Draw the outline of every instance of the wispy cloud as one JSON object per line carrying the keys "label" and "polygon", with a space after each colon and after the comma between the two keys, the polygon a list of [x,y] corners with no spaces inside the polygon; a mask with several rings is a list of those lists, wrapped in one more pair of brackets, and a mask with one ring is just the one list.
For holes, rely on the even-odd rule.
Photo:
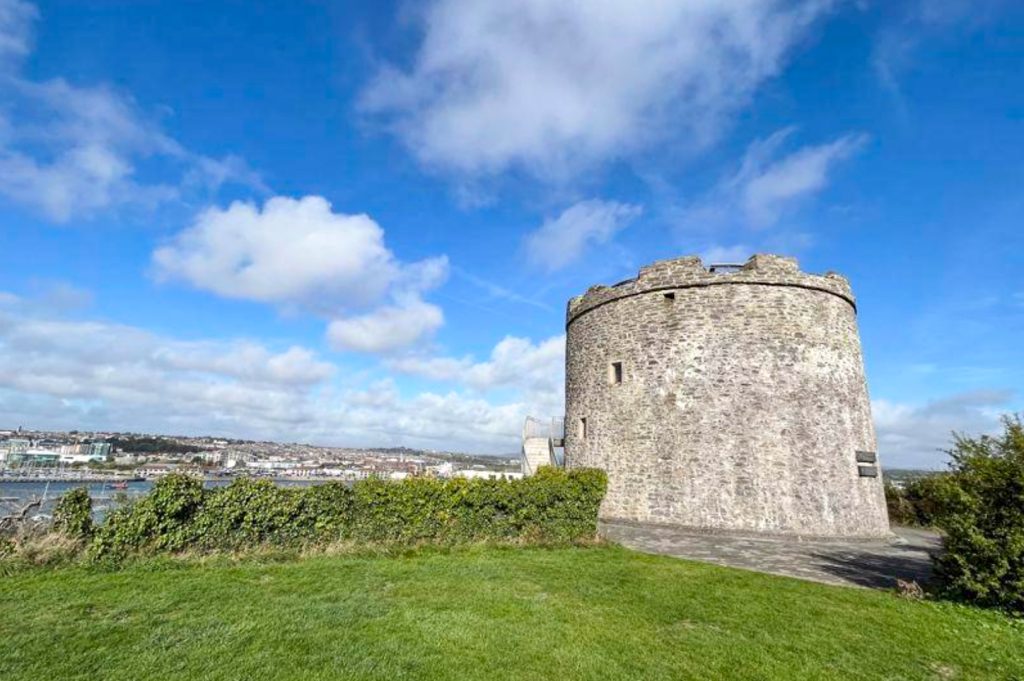
{"label": "wispy cloud", "polygon": [[510,289],[478,276],[456,266],[451,269],[455,275],[487,293],[491,297],[537,308],[546,311],[555,311],[552,306],[539,300],[518,293]]}
{"label": "wispy cloud", "polygon": [[723,246],[719,245],[710,247],[700,254],[705,265],[712,264],[733,264],[745,262],[754,252],[752,248],[743,244],[735,244],[737,245]]}
{"label": "wispy cloud", "polygon": [[535,395],[535,402],[543,402],[551,407],[551,415],[560,414],[564,409],[564,385],[565,335],[558,335],[536,343],[526,338],[507,336],[496,344],[487,360],[477,361],[470,357],[407,356],[389,359],[386,365],[399,372],[423,377],[436,381],[450,382],[482,392],[506,388],[514,388]]}
{"label": "wispy cloud", "polygon": [[[129,95],[105,85],[78,86],[61,78],[39,81],[20,75],[19,60],[30,52],[32,23],[38,14],[33,5],[15,0],[0,0],[0,69],[8,71],[0,81],[0,195],[34,209],[57,223],[92,217],[101,211],[128,205],[149,207],[181,198],[191,192],[212,193],[228,182],[264,190],[260,177],[238,157],[216,159],[194,153],[166,134],[154,118],[146,115]],[[159,166],[158,170],[143,172],[142,166]]]}
{"label": "wispy cloud", "polygon": [[1002,10],[1010,4],[1009,0],[913,0],[902,5],[902,14],[898,21],[885,26],[876,35],[872,51],[871,62],[880,83],[892,94],[901,114],[907,116],[908,104],[901,81],[908,72],[912,70],[919,59],[918,54],[927,43],[944,37],[952,33],[973,33],[996,21]]}
{"label": "wispy cloud", "polygon": [[779,72],[793,48],[832,4],[827,0],[725,0],[718,2],[635,3],[625,0],[597,3],[515,0],[491,4],[459,0],[434,0],[419,13],[423,35],[410,69],[384,66],[362,95],[362,110],[378,115],[424,165],[462,176],[485,176],[518,169],[546,179],[565,179],[586,168],[642,152],[668,140],[700,147],[716,137],[735,111],[746,104],[758,86]]}
{"label": "wispy cloud", "polygon": [[867,136],[859,133],[846,134],[824,144],[804,146],[788,153],[782,151],[795,132],[795,128],[785,128],[749,146],[738,169],[681,211],[678,222],[685,229],[708,231],[729,228],[750,228],[761,229],[774,226],[782,219],[828,186],[831,173],[836,165],[856,154],[867,143]]}
{"label": "wispy cloud", "polygon": [[18,63],[31,52],[33,24],[38,15],[36,7],[30,3],[19,0],[0,0],[0,73]]}
{"label": "wispy cloud", "polygon": [[547,220],[537,229],[526,236],[525,243],[528,259],[534,266],[550,272],[565,268],[582,257],[588,248],[607,243],[621,230],[642,214],[642,206],[592,199],[573,204],[556,217]]}
{"label": "wispy cloud", "polygon": [[872,406],[877,432],[879,451],[883,466],[939,469],[948,462],[945,452],[951,447],[953,431],[972,436],[997,432],[999,425],[1000,417],[1011,410],[1014,393],[1007,390],[979,390],[958,394],[921,404],[898,403],[883,399],[873,400]]}

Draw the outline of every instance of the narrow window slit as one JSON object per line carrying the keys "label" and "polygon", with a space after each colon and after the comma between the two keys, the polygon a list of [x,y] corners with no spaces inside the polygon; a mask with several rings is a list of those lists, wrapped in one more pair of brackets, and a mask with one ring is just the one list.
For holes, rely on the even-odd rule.
{"label": "narrow window slit", "polygon": [[623,369],[622,362],[613,362],[610,366],[610,370],[609,374],[610,382],[614,385],[620,385],[623,381]]}

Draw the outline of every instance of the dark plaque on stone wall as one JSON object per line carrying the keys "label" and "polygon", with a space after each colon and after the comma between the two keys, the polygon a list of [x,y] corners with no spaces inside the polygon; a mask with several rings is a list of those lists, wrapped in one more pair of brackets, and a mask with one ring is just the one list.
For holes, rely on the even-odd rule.
{"label": "dark plaque on stone wall", "polygon": [[869,465],[860,465],[858,467],[859,477],[865,477],[876,478],[878,475],[878,470],[877,466]]}

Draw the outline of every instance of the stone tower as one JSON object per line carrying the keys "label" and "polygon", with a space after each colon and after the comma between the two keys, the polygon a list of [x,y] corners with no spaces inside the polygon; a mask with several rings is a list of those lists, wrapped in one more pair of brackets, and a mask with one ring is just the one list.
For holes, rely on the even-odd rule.
{"label": "stone tower", "polygon": [[704,267],[698,256],[661,261],[642,268],[638,277],[609,287],[598,286],[569,301],[567,313],[565,460],[568,467],[599,467],[607,472],[610,486],[600,514],[606,519],[659,523],[705,529],[822,537],[887,537],[889,528],[857,326],[855,301],[847,280],[838,274],[814,275],[801,272],[794,258],[755,254],[745,265]]}

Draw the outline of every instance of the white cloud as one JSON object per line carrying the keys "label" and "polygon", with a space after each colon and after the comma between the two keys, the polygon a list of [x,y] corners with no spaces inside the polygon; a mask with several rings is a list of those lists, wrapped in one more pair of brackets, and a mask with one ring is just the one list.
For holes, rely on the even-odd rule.
{"label": "white cloud", "polygon": [[441,327],[444,319],[442,310],[436,306],[413,298],[398,304],[382,306],[364,315],[338,319],[331,322],[327,331],[328,340],[337,348],[372,353],[385,353],[408,347],[422,338],[431,334]]}
{"label": "white cloud", "polygon": [[[557,401],[562,399],[564,392],[565,335],[559,335],[535,344],[528,339],[509,336],[501,340],[493,349],[488,361],[476,362],[470,357],[457,358],[408,356],[389,360],[388,366],[400,372],[425,377],[432,380],[453,382],[484,392],[497,389],[511,387],[533,394],[546,394]],[[560,407],[556,413],[562,413]]]}
{"label": "white cloud", "polygon": [[704,265],[719,264],[733,264],[744,263],[755,252],[749,247],[742,244],[728,246],[723,246],[719,245],[710,247],[700,254]]}
{"label": "white cloud", "polygon": [[788,130],[775,134],[749,151],[739,176],[734,180],[742,194],[743,208],[749,222],[756,227],[769,226],[775,224],[783,213],[793,202],[822,190],[827,185],[829,172],[835,164],[848,158],[859,150],[868,139],[863,135],[845,135],[829,143],[816,146],[806,146],[776,161],[768,161],[789,134]]}
{"label": "white cloud", "polygon": [[883,465],[889,467],[940,468],[949,460],[944,451],[950,448],[954,431],[973,436],[997,432],[1000,427],[1000,416],[1011,411],[1012,392],[1004,390],[981,390],[959,394],[922,404],[897,403],[882,399],[871,401],[878,439],[879,454]]}
{"label": "white cloud", "polygon": [[385,381],[364,392],[358,391],[347,393],[343,399],[346,420],[354,431],[370,441],[393,440],[398,436],[400,441],[431,448],[452,448],[469,451],[517,454],[520,446],[519,439],[523,422],[530,409],[528,403],[516,402],[496,404],[479,397],[467,396],[453,391],[445,393],[423,392],[403,400],[392,381]]}
{"label": "white cloud", "polygon": [[681,219],[684,226],[695,228],[749,227],[764,228],[772,226],[815,194],[827,187],[830,173],[837,164],[851,157],[863,147],[868,138],[861,134],[847,134],[825,144],[802,147],[785,155],[781,153],[785,144],[794,132],[794,128],[786,128],[750,145],[738,170],[723,180],[705,195],[684,210]]}
{"label": "white cloud", "polygon": [[516,453],[522,420],[528,414],[555,414],[519,389],[495,399],[456,390],[421,392],[405,396],[390,377],[358,387],[365,379],[352,372],[345,372],[300,345],[276,350],[245,339],[188,341],[151,333],[132,326],[98,321],[69,320],[31,300],[0,292],[0,423],[33,427],[111,429],[184,434],[209,433],[235,437],[357,446],[403,445],[482,452]]}
{"label": "white cloud", "polygon": [[[6,354],[20,357],[21,361],[4,363],[5,376],[24,388],[38,380],[57,379],[55,368],[81,363],[74,371],[60,376],[60,382],[73,387],[72,394],[84,393],[92,389],[92,380],[119,370],[149,373],[173,371],[179,375],[195,378],[235,378],[270,385],[312,384],[328,378],[333,373],[333,366],[320,360],[310,351],[296,346],[277,353],[251,341],[211,342],[193,342],[163,338],[133,327],[102,322],[36,318],[0,312],[0,333]],[[159,387],[160,381],[136,386],[138,391],[148,391]],[[130,389],[126,382],[121,388]]]}
{"label": "white cloud", "polygon": [[546,220],[541,227],[526,236],[525,243],[529,260],[535,265],[552,272],[564,268],[581,257],[589,246],[607,243],[622,229],[641,214],[642,210],[640,206],[593,199],[578,202],[565,210],[556,218]]}
{"label": "white cloud", "polygon": [[257,343],[237,341],[226,346],[216,343],[188,342],[166,343],[152,352],[151,357],[162,365],[174,371],[194,371],[219,374],[257,382],[265,382],[281,385],[305,385],[317,383],[330,377],[334,371],[333,365],[318,359],[313,352],[305,348],[293,346],[282,352],[272,353]]}
{"label": "white cloud", "polygon": [[422,40],[409,70],[384,66],[363,94],[362,108],[381,115],[422,163],[464,175],[487,175],[519,167],[540,176],[565,177],[581,168],[630,155],[669,139],[700,145],[713,139],[731,113],[748,102],[756,87],[779,72],[792,48],[807,34],[809,26],[832,5],[828,0],[729,0],[690,2],[671,0],[638,4],[624,0],[599,2],[540,0],[514,0],[498,3],[473,0],[435,0],[421,13]]}
{"label": "white cloud", "polygon": [[0,0],[0,71],[11,63],[19,61],[31,52],[32,26],[38,13],[34,5],[20,0]]}
{"label": "white cloud", "polygon": [[[519,436],[525,416],[561,419],[564,412],[565,335],[560,335],[535,343],[526,338],[506,337],[496,344],[487,360],[477,362],[471,355],[462,358],[410,356],[393,358],[385,364],[395,371],[449,384],[468,391],[468,395],[454,393],[424,401],[426,405],[435,407],[461,399],[461,407],[454,410],[485,410],[482,421],[487,429],[508,434],[510,445],[506,451],[515,451],[519,445],[511,438]],[[496,398],[508,399],[510,393],[514,401],[485,409]]]}
{"label": "white cloud", "polygon": [[0,313],[0,414],[71,428],[91,419],[105,427],[172,429],[185,424],[194,431],[230,427],[239,432],[250,426],[258,432],[302,421],[309,414],[306,393],[333,375],[335,368],[299,346],[277,352],[250,341],[185,341],[159,336],[134,327],[103,322],[32,316],[32,307]]}
{"label": "white cloud", "polygon": [[[565,335],[560,335],[535,343],[525,338],[507,336],[495,345],[486,361],[476,361],[471,355],[462,358],[413,356],[398,357],[387,360],[386,365],[394,371],[452,385],[460,389],[468,389],[468,394],[453,391],[445,394],[433,393],[418,396],[408,404],[419,409],[406,418],[423,432],[463,428],[465,419],[473,419],[484,432],[508,443],[503,451],[514,452],[518,450],[521,430],[525,416],[560,419],[564,413]],[[507,399],[510,394],[513,401],[494,404],[496,398]],[[426,419],[435,419],[431,425]]]}
{"label": "white cloud", "polygon": [[[258,176],[239,158],[214,159],[191,152],[161,130],[159,123],[144,114],[130,96],[106,86],[78,86],[59,78],[39,82],[24,77],[12,65],[10,74],[0,80],[0,187],[0,196],[32,208],[55,222],[67,222],[74,218],[91,218],[101,210],[129,205],[148,207],[183,197],[183,192],[214,191],[227,182],[262,188]],[[30,50],[31,21],[36,17],[35,7],[22,2],[0,1],[0,68],[14,56],[25,56]],[[143,160],[150,171],[142,172]]]}
{"label": "white cloud", "polygon": [[261,208],[251,203],[236,201],[227,208],[212,207],[200,213],[192,226],[176,235],[170,243],[156,250],[152,256],[160,277],[184,280],[196,287],[225,297],[276,303],[313,300],[322,296],[351,299],[356,305],[368,303],[381,297],[398,275],[399,265],[384,244],[384,231],[365,214],[351,215],[333,212],[330,203],[320,197],[308,196],[300,199],[273,196]]}
{"label": "white cloud", "polygon": [[[333,211],[330,202],[319,196],[298,198],[272,197],[261,206],[239,201],[224,209],[212,207],[201,213],[192,225],[152,254],[157,278],[181,280],[224,297],[287,305],[298,305],[332,319],[327,336],[335,347],[368,352],[385,352],[405,347],[434,332],[444,322],[441,309],[420,299],[421,293],[440,284],[447,277],[448,265],[446,257],[433,258],[410,264],[399,262],[385,244],[383,229],[366,214],[352,215]],[[374,306],[369,312],[349,316],[345,313]]]}
{"label": "white cloud", "polygon": [[250,187],[263,193],[269,193],[269,188],[264,183],[260,174],[254,170],[239,156],[231,154],[219,159],[202,156],[195,156],[192,160],[192,166],[185,174],[181,183],[186,187],[204,189],[215,192],[225,185],[230,184],[238,184]]}

